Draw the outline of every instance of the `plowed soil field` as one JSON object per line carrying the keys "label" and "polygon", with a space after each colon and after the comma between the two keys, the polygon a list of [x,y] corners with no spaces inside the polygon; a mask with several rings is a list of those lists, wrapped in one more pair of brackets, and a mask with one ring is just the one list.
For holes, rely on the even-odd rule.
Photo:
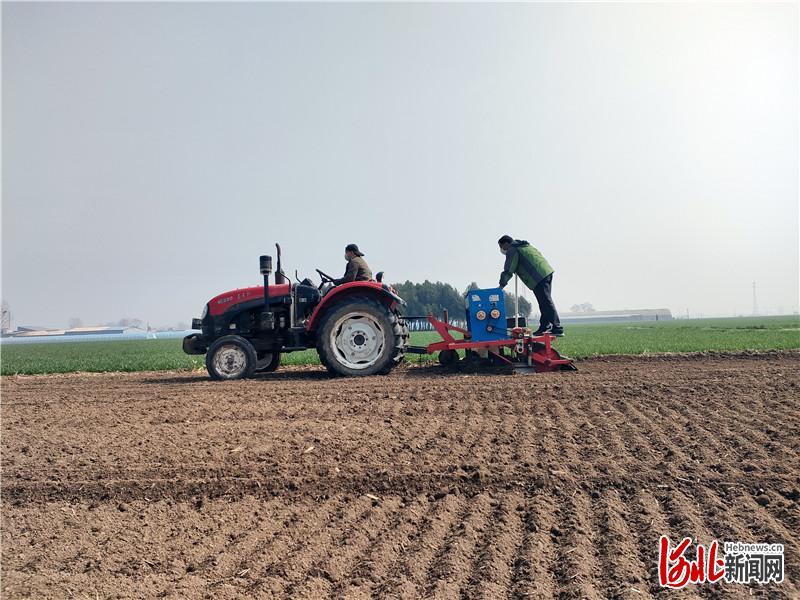
{"label": "plowed soil field", "polygon": [[[386,377],[331,379],[316,368],[289,369],[247,381],[215,383],[201,373],[77,374],[4,378],[2,393],[2,597],[105,598],[397,597],[486,598],[800,597],[800,352],[777,353],[595,359],[579,362],[579,372],[513,376],[448,374],[438,367],[403,367]],[[769,585],[703,584],[678,593],[659,588],[656,571],[659,535],[721,541],[784,543],[786,581]]]}

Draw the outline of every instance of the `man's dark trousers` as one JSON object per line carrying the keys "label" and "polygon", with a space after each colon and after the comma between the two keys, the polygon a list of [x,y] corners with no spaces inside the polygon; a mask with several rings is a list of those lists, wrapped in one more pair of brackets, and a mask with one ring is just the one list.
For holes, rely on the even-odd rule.
{"label": "man's dark trousers", "polygon": [[551,296],[552,273],[539,282],[534,288],[533,291],[538,303],[541,315],[540,320],[540,327],[545,328],[549,325],[556,327],[560,327],[560,320],[554,303]]}

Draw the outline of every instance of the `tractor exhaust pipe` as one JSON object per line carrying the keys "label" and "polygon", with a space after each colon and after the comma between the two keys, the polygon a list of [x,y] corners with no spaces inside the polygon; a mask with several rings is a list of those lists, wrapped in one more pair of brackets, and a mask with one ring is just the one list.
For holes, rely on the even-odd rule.
{"label": "tractor exhaust pipe", "polygon": [[269,277],[272,270],[272,257],[267,255],[262,255],[260,258],[260,271],[264,278],[264,295],[265,309],[261,316],[262,327],[268,329],[274,329],[274,314],[270,311],[269,302]]}
{"label": "tractor exhaust pipe", "polygon": [[280,285],[286,283],[286,278],[283,273],[281,261],[281,249],[280,245],[276,242],[276,257],[277,261],[275,273],[275,281],[276,285]]}

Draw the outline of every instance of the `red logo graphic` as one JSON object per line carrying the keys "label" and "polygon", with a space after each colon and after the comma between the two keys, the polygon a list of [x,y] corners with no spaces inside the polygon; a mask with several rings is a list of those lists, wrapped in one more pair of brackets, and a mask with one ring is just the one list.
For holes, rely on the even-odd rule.
{"label": "red logo graphic", "polygon": [[668,537],[661,535],[659,542],[659,582],[661,586],[676,589],[682,588],[689,584],[714,583],[720,580],[724,574],[724,559],[717,558],[718,550],[718,544],[716,540],[711,542],[707,553],[705,546],[701,544],[697,545],[696,559],[692,560],[687,559],[684,554],[691,543],[693,539],[686,537],[677,546],[672,547]]}

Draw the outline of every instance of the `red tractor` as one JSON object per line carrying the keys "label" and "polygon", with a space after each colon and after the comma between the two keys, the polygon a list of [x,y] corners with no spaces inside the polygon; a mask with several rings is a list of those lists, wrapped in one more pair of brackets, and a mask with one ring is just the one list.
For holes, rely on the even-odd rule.
{"label": "red tractor", "polygon": [[192,328],[203,331],[183,338],[183,350],[188,354],[205,354],[207,370],[212,378],[218,380],[247,378],[258,372],[275,371],[279,366],[282,353],[316,348],[323,365],[334,375],[361,376],[387,373],[403,360],[410,333],[400,313],[400,307],[407,305],[391,287],[381,282],[383,273],[378,273],[375,281],[357,281],[334,286],[332,278],[317,269],[323,283],[316,287],[309,278],[294,284],[289,282],[281,268],[280,246],[276,244],[277,260],[274,285],[269,283],[273,259],[269,256],[260,256],[260,269],[264,279],[264,286],[237,289],[216,296],[207,303],[200,319],[192,319]]}

